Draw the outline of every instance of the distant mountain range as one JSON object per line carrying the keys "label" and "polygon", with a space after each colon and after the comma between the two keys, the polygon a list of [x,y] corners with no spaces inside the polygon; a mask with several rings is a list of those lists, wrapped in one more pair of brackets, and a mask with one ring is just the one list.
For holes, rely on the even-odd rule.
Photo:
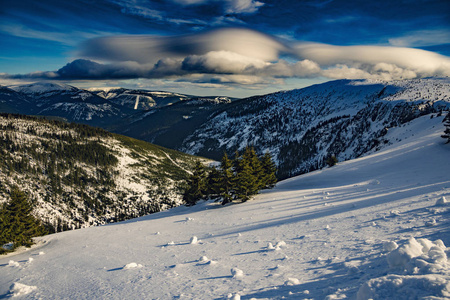
{"label": "distant mountain range", "polygon": [[35,115],[56,116],[64,118],[69,121],[104,127],[108,127],[123,119],[132,118],[137,114],[140,118],[140,112],[171,105],[180,102],[201,101],[222,102],[231,102],[231,98],[225,97],[200,97],[167,92],[139,90],[116,88],[80,89],[66,84],[45,82],[37,83],[19,86],[0,86],[0,112]]}
{"label": "distant mountain range", "polygon": [[0,88],[0,110],[29,114],[58,116],[68,120],[102,127],[108,130],[193,154],[219,160],[225,150],[230,154],[252,144],[260,154],[268,150],[274,157],[279,167],[279,178],[285,178],[323,167],[328,156],[335,154],[340,161],[358,157],[370,151],[374,151],[394,142],[383,137],[390,128],[399,126],[422,115],[441,112],[450,108],[450,78],[427,78],[391,82],[367,80],[337,80],[297,90],[287,91],[237,100],[224,97],[198,97],[173,93],[123,89],[119,88],[84,90],[61,84],[43,83],[21,86]]}

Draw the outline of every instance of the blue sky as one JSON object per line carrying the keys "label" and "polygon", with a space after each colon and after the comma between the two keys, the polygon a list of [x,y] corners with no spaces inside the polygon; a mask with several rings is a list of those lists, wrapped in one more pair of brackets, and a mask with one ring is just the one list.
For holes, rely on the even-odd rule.
{"label": "blue sky", "polygon": [[376,1],[212,0],[81,0],[77,1],[45,0],[3,1],[0,10],[0,84],[13,84],[46,80],[57,80],[81,87],[119,86],[157,90],[167,90],[202,95],[227,95],[239,97],[301,87],[328,80],[344,78],[369,78],[386,80],[450,75],[450,1],[405,0],[401,1]]}

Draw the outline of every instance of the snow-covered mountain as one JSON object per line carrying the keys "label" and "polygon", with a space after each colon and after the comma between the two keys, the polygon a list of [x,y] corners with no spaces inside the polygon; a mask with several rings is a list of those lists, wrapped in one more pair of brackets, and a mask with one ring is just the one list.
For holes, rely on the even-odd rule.
{"label": "snow-covered mountain", "polygon": [[188,101],[191,103],[194,101],[206,101],[219,103],[227,103],[231,102],[232,98],[226,97],[219,97],[215,96],[207,97],[202,97],[162,91],[158,91],[136,90],[120,88],[92,88],[88,90],[99,96],[110,100],[116,104],[137,110],[148,110],[153,107],[161,107],[171,105],[181,101]]}
{"label": "snow-covered mountain", "polygon": [[39,238],[37,246],[25,252],[0,258],[0,296],[20,296],[29,299],[353,299],[361,300],[408,299],[450,299],[450,293],[450,204],[450,144],[444,144],[442,118],[434,114],[419,117],[389,130],[383,137],[390,141],[399,141],[375,153],[324,169],[279,182],[273,190],[267,190],[246,203],[225,206],[215,203],[205,202],[192,207],[182,207],[117,224],[65,232]]}
{"label": "snow-covered mountain", "polygon": [[181,101],[207,101],[215,103],[227,103],[232,101],[227,97],[200,97],[160,91],[135,90],[122,88],[102,88],[82,89],[60,83],[39,82],[31,84],[12,86],[8,87],[0,86],[0,112],[28,114],[61,117],[70,121],[108,128],[119,123],[118,121],[139,119],[144,111],[154,108],[168,106]]}
{"label": "snow-covered mountain", "polygon": [[182,203],[182,190],[181,185],[188,176],[196,158],[188,155],[130,138],[113,134],[98,128],[32,117],[4,114],[0,114],[0,205],[9,199],[9,192],[14,186],[18,186],[36,206],[35,213],[37,217],[52,226],[57,230],[77,228],[108,223],[135,217],[177,206]]}
{"label": "snow-covered mountain", "polygon": [[123,106],[137,110],[147,110],[152,107],[170,105],[179,101],[184,101],[190,99],[190,97],[186,95],[179,94],[167,92],[157,92],[141,90],[133,90],[121,88],[101,89],[94,88],[92,89],[88,89],[92,92],[103,98],[108,99],[112,102],[117,104]]}
{"label": "snow-covered mountain", "polygon": [[[8,100],[0,92],[0,101],[14,102],[18,102],[17,98],[23,102],[17,108],[17,113],[61,117],[73,122],[86,123],[98,126],[104,126],[113,123],[129,114],[130,112],[117,105],[102,98],[91,92],[68,85],[59,83],[40,82],[32,84],[8,87],[10,90],[14,90],[16,94]],[[1,110],[5,113],[11,111]]]}
{"label": "snow-covered mountain", "polygon": [[176,148],[184,152],[218,159],[225,151],[232,153],[237,150],[241,150],[247,145],[253,145],[260,154],[268,150],[275,158],[279,167],[279,177],[284,178],[303,173],[323,167],[328,156],[335,154],[340,161],[358,157],[370,151],[378,150],[395,142],[385,136],[388,131],[420,116],[450,109],[450,78],[430,78],[387,82],[368,80],[339,80],[313,86],[298,90],[287,91],[244,99],[219,107],[209,115],[206,122],[184,139],[181,145]]}

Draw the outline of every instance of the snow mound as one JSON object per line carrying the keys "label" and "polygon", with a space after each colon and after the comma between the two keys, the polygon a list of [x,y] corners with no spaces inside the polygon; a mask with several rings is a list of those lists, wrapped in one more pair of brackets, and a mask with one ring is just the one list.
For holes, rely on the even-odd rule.
{"label": "snow mound", "polygon": [[140,264],[138,264],[134,262],[130,263],[129,263],[124,266],[123,269],[127,270],[128,269],[140,268],[144,267]]}
{"label": "snow mound", "polygon": [[230,293],[227,298],[233,300],[240,300],[241,298],[242,297],[238,294],[234,294],[234,295]]}
{"label": "snow mound", "polygon": [[271,242],[269,242],[266,248],[268,250],[275,250],[275,248]]}
{"label": "snow mound", "polygon": [[396,242],[392,241],[385,241],[387,242],[383,242],[383,251],[386,252],[390,252],[398,248],[398,246]]}
{"label": "snow mound", "polygon": [[360,288],[357,294],[357,300],[374,299],[372,300],[383,299],[395,299],[399,300],[420,299],[440,299],[436,297],[450,297],[450,286],[447,280],[440,275],[428,274],[429,275],[408,276],[394,275],[390,275],[370,280]]}
{"label": "snow mound", "polygon": [[234,279],[235,278],[242,278],[244,276],[244,272],[241,270],[237,268],[233,268],[231,269],[231,273]]}
{"label": "snow mound", "polygon": [[19,267],[19,263],[13,260],[11,260],[8,262],[8,266],[13,267]]}
{"label": "snow mound", "polygon": [[274,246],[277,248],[283,248],[287,247],[287,246],[286,242],[282,241],[280,241]]}
{"label": "snow mound", "polygon": [[199,260],[199,262],[208,262],[209,261],[208,257],[204,256],[201,256]]}
{"label": "snow mound", "polygon": [[443,196],[436,201],[436,206],[443,206],[448,204],[449,203],[445,197]]}
{"label": "snow mound", "polygon": [[431,219],[424,224],[428,227],[431,227],[437,225],[436,219],[433,218]]}
{"label": "snow mound", "polygon": [[[433,242],[427,239],[420,239],[410,238],[405,244],[397,248],[389,253],[386,258],[388,263],[391,268],[400,267],[406,267],[408,263],[413,263],[412,260],[414,258],[418,258],[422,263],[418,264],[425,266],[428,264],[425,262],[434,263],[436,262],[441,263],[446,263],[447,260],[445,254],[446,247],[441,240]],[[441,261],[442,254],[445,258],[445,261]]]}
{"label": "snow mound", "polygon": [[198,242],[198,238],[196,236],[192,236],[194,237],[191,237],[190,242],[190,244],[197,244]]}
{"label": "snow mound", "polygon": [[360,287],[357,294],[357,300],[368,299],[416,299],[437,299],[450,297],[450,286],[448,273],[449,265],[446,253],[447,249],[442,240],[437,240],[433,242],[424,238],[420,239],[410,238],[407,242],[392,251],[386,256],[389,267],[401,269],[405,275],[392,274],[377,278],[371,279]]}
{"label": "snow mound", "polygon": [[26,295],[32,292],[38,288],[35,286],[30,286],[16,282],[17,283],[12,284],[10,288],[9,295],[12,297],[16,297]]}
{"label": "snow mound", "polygon": [[300,284],[300,280],[296,278],[288,278],[287,282],[286,280],[284,284],[287,285],[298,285]]}

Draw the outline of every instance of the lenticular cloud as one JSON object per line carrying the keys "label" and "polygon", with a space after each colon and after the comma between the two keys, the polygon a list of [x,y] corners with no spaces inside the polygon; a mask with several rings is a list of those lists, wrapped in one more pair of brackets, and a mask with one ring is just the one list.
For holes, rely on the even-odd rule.
{"label": "lenticular cloud", "polygon": [[[300,57],[315,61],[323,67],[330,66],[343,65],[373,74],[380,72],[394,74],[395,72],[404,74],[407,78],[413,78],[417,76],[450,75],[450,58],[431,52],[419,49],[396,47],[368,46],[339,46],[311,43],[301,43],[293,47],[295,53]],[[400,69],[405,70],[405,72],[401,72]]]}
{"label": "lenticular cloud", "polygon": [[305,42],[287,41],[254,30],[238,28],[225,28],[202,33],[179,36],[163,37],[143,35],[106,37],[89,40],[80,47],[79,56],[86,59],[77,59],[55,72],[38,72],[22,75],[9,75],[13,78],[80,79],[170,78],[182,78],[188,81],[202,74],[210,76],[239,76],[240,84],[246,85],[258,82],[262,83],[283,78],[311,78],[321,76],[336,79],[347,78],[378,79],[385,80],[410,79],[431,76],[450,76],[450,58],[433,52],[418,49],[398,47],[366,46],[339,46]]}
{"label": "lenticular cloud", "polygon": [[180,59],[192,55],[202,55],[214,51],[225,51],[265,61],[277,60],[279,56],[280,52],[287,51],[287,47],[275,38],[257,31],[247,29],[227,28],[196,34],[168,37],[146,36],[148,35],[134,36],[119,36],[99,38],[91,40],[83,45],[79,54],[84,57],[112,61],[135,61],[141,63],[155,63],[161,59],[170,58]]}
{"label": "lenticular cloud", "polygon": [[[291,77],[301,78],[319,76],[331,78],[371,78],[388,80],[397,79],[407,79],[430,76],[450,76],[450,61],[448,57],[424,50],[399,47],[365,46],[339,46],[314,43],[286,41],[253,30],[236,28],[227,28],[196,34],[173,37],[135,36],[124,36],[108,37],[90,40],[81,48],[80,55],[88,58],[113,62],[126,62],[133,61],[146,66],[147,71],[134,75],[150,78],[170,76],[182,76],[190,74],[237,74],[251,76],[286,78]],[[290,63],[280,58],[284,55],[291,57]]]}

